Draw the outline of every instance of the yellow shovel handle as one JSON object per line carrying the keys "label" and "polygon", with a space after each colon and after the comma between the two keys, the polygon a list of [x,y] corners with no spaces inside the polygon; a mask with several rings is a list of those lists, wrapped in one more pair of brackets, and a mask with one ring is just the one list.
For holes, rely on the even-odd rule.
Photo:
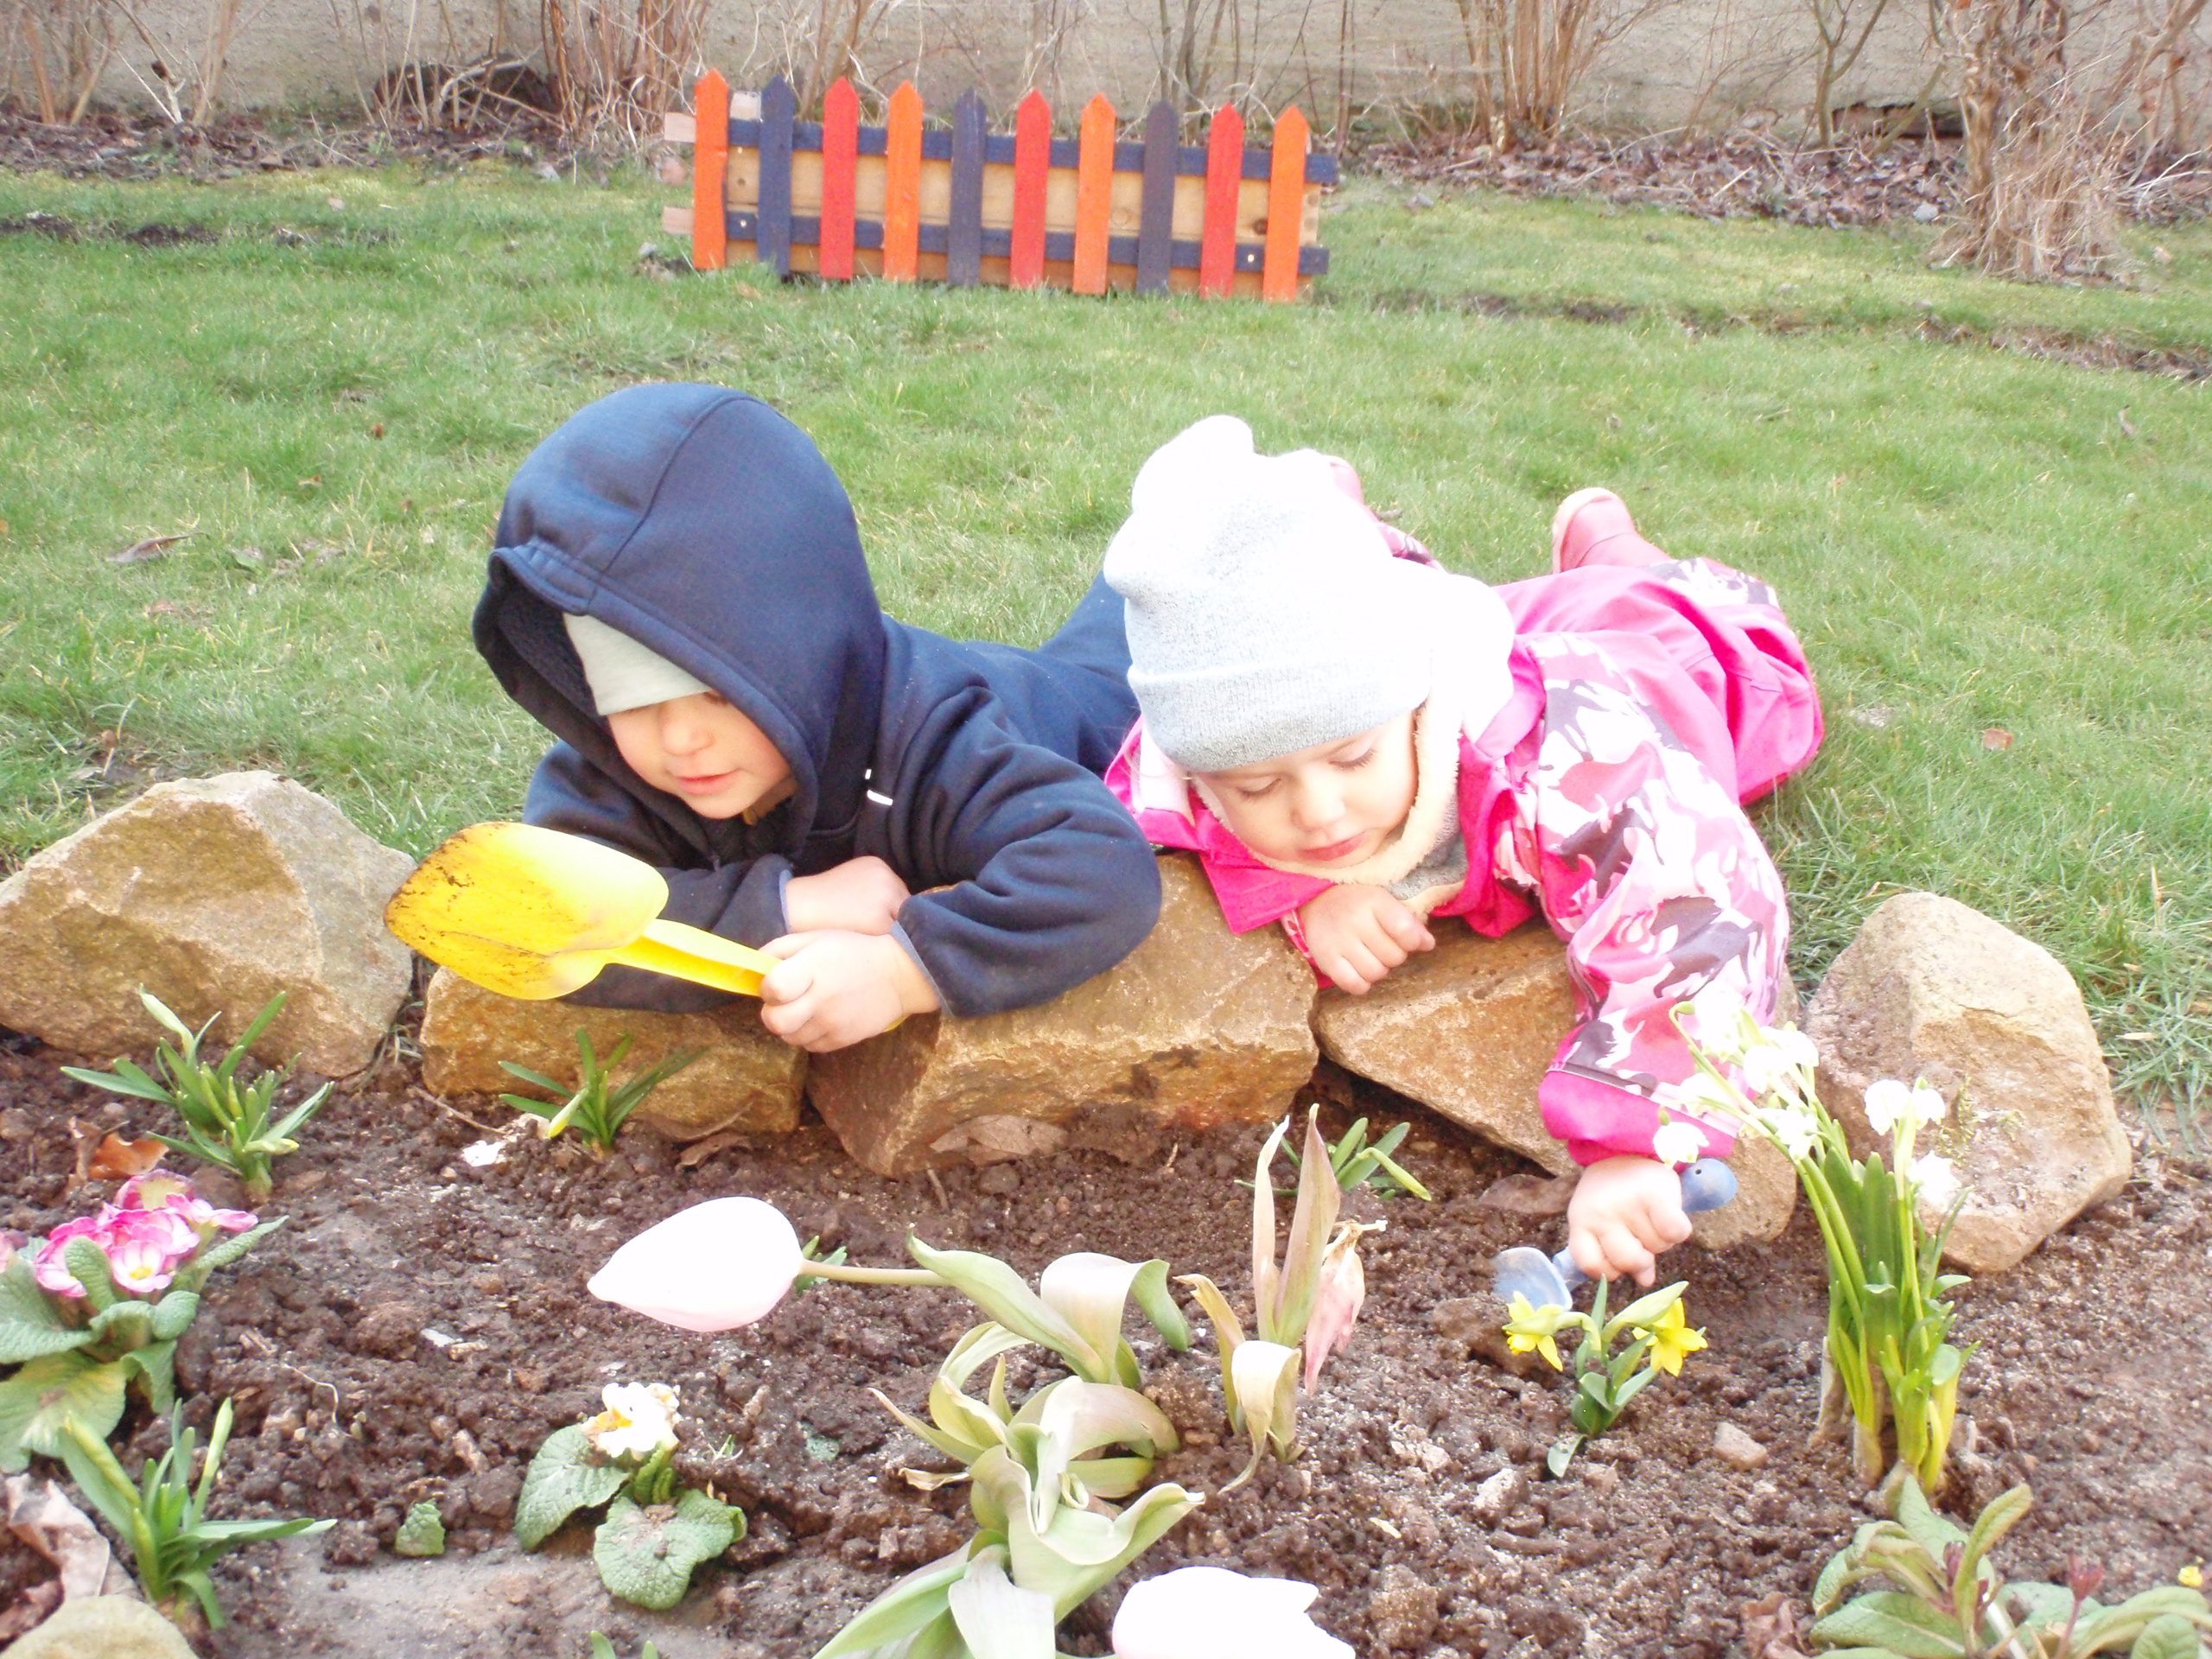
{"label": "yellow shovel handle", "polygon": [[634,943],[610,954],[610,960],[747,995],[758,995],[762,977],[777,965],[776,959],[755,950],[687,925],[655,920]]}

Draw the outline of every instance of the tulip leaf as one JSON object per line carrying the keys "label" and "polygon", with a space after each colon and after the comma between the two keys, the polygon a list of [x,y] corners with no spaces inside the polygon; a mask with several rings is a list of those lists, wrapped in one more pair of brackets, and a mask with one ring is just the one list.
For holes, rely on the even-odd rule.
{"label": "tulip leaf", "polygon": [[1287,1133],[1290,1120],[1286,1118],[1269,1134],[1258,1154],[1253,1186],[1252,1258],[1252,1292],[1256,1330],[1261,1336],[1274,1341],[1280,1290],[1280,1274],[1276,1264],[1274,1198],[1270,1168],[1274,1154]]}
{"label": "tulip leaf", "polygon": [[518,1544],[524,1550],[536,1549],[577,1510],[605,1503],[621,1490],[630,1477],[620,1465],[600,1460],[592,1449],[582,1425],[575,1423],[556,1431],[543,1441],[532,1460],[518,1497],[513,1528]]}
{"label": "tulip leaf", "polygon": [[120,1364],[99,1363],[75,1351],[34,1357],[0,1385],[0,1471],[12,1472],[26,1467],[29,1452],[59,1458],[67,1422],[79,1422],[97,1439],[104,1440],[120,1421],[124,1405],[126,1375]]}
{"label": "tulip leaf", "polygon": [[1122,1333],[1129,1294],[1140,1269],[1136,1264],[1096,1252],[1075,1252],[1049,1262],[1039,1277],[1039,1299],[1076,1329],[1112,1375],[1098,1374],[1092,1380],[1134,1384],[1138,1379],[1135,1360]]}
{"label": "tulip leaf", "polygon": [[992,1546],[977,1553],[964,1576],[949,1588],[947,1598],[950,1611],[974,1659],[1054,1659],[1056,1620],[1052,1599],[1042,1592],[1017,1585],[1007,1574],[1007,1553],[1002,1547]]}
{"label": "tulip leaf", "polygon": [[639,1505],[626,1495],[616,1497],[594,1535],[594,1558],[605,1586],[618,1598],[649,1610],[666,1611],[682,1599],[696,1567],[722,1554],[743,1531],[742,1512],[698,1491],[685,1488],[672,1504]]}
{"label": "tulip leaf", "polygon": [[1156,1257],[1140,1265],[1130,1291],[1144,1314],[1172,1350],[1180,1352],[1188,1350],[1192,1338],[1187,1321],[1169,1289],[1167,1262]]}
{"label": "tulip leaf", "polygon": [[1030,1524],[1030,1476],[1006,1448],[994,1448],[978,1459],[974,1468],[977,1515],[1002,1518],[1014,1581],[1052,1596],[1056,1618],[1066,1616],[1201,1502],[1173,1482],[1153,1486],[1117,1516],[1058,1505],[1049,1527],[1040,1531]]}
{"label": "tulip leaf", "polygon": [[939,1251],[910,1236],[907,1247],[916,1261],[969,1298],[988,1316],[1023,1338],[1054,1351],[1079,1375],[1096,1381],[1111,1381],[1112,1353],[1099,1354],[1069,1321],[1042,1300],[1013,1268],[990,1256],[969,1251]]}
{"label": "tulip leaf", "polygon": [[1262,1334],[1275,1341],[1294,1346],[1304,1336],[1311,1316],[1319,1281],[1320,1263],[1341,1205],[1342,1192],[1329,1159],[1326,1144],[1318,1129],[1318,1109],[1309,1109],[1299,1186],[1284,1256],[1273,1330],[1266,1329],[1266,1308],[1262,1308]]}
{"label": "tulip leaf", "polygon": [[1299,1349],[1255,1338],[1239,1345],[1230,1363],[1234,1394],[1243,1411],[1245,1429],[1252,1444],[1252,1454],[1243,1470],[1221,1490],[1227,1492],[1250,1478],[1272,1440],[1281,1456],[1288,1457],[1296,1446],[1296,1395],[1300,1356]]}
{"label": "tulip leaf", "polygon": [[870,1603],[814,1656],[812,1659],[831,1659],[868,1654],[907,1639],[940,1618],[950,1626],[949,1591],[968,1571],[970,1546],[964,1545],[951,1553],[907,1573]]}
{"label": "tulip leaf", "polygon": [[869,1391],[907,1432],[947,1457],[952,1458],[964,1465],[987,1444],[995,1444],[995,1440],[976,1443],[922,1421],[904,1411],[879,1389],[871,1387]]}

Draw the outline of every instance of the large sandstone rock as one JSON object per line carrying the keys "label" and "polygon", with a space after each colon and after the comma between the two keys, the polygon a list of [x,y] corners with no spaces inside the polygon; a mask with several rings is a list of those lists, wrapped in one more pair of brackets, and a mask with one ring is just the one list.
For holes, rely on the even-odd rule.
{"label": "large sandstone rock", "polygon": [[0,887],[0,1023],[102,1061],[125,1053],[144,1063],[161,1032],[136,995],[143,985],[195,1027],[219,1009],[214,1040],[236,1033],[278,991],[289,993],[286,1008],[257,1046],[257,1057],[273,1065],[291,1060],[323,1075],[346,1075],[367,1065],[412,982],[412,954],[383,926],[383,907],[412,867],[410,859],[361,833],[327,799],[264,771],[162,784],[35,855]]}
{"label": "large sandstone rock", "polygon": [[657,1088],[636,1113],[636,1120],[679,1141],[696,1139],[722,1129],[787,1132],[797,1126],[807,1056],[770,1035],[760,1024],[757,1004],[748,999],[712,1012],[677,1014],[591,1007],[557,1001],[521,1001],[489,992],[441,968],[428,989],[421,1042],[425,1085],[435,1093],[533,1091],[499,1066],[508,1060],[557,1078],[573,1078],[579,1058],[574,1033],[584,1028],[602,1061],[626,1032],[633,1040],[617,1073],[626,1077],[684,1049],[703,1049],[699,1058]]}
{"label": "large sandstone rock", "polygon": [[1162,858],[1163,911],[1150,938],[1116,969],[1037,1008],[974,1019],[928,1015],[864,1044],[812,1061],[808,1095],[858,1162],[886,1175],[943,1164],[998,1161],[1072,1145],[1099,1147],[1130,1159],[1160,1150],[1178,1129],[1277,1117],[1311,1075],[1317,1056],[1308,1020],[1315,992],[1312,972],[1275,929],[1232,936],[1195,861],[1175,854]]}
{"label": "large sandstone rock", "polygon": [[142,1601],[118,1594],[73,1599],[63,1604],[50,1618],[5,1649],[9,1659],[194,1659],[194,1649],[173,1624]]}
{"label": "large sandstone rock", "polygon": [[[1538,1086],[1574,1017],[1573,989],[1561,944],[1538,923],[1493,940],[1448,922],[1438,926],[1436,949],[1414,957],[1363,997],[1331,988],[1319,998],[1313,1025],[1324,1052],[1344,1067],[1414,1099],[1476,1134],[1563,1175],[1577,1168],[1564,1146],[1546,1130],[1537,1099]],[[1731,1159],[1740,1185],[1733,1204],[1694,1219],[1696,1242],[1715,1249],[1781,1232],[1796,1199],[1796,1181],[1788,1160],[1772,1144],[1746,1137]]]}
{"label": "large sandstone rock", "polygon": [[1972,1273],[2007,1269],[2082,1210],[2120,1192],[2131,1167],[2130,1145],[2118,1121],[2099,1042],[2073,979],[2049,953],[1966,906],[1935,893],[1910,893],[1889,899],[1871,915],[1815,995],[1804,1027],[1821,1049],[1820,1094],[1859,1154],[1888,1144],[1873,1135],[1863,1109],[1866,1086],[1879,1078],[1925,1081],[1955,1101],[1954,1113],[1935,1136],[1936,1148],[1957,1158],[1967,1193],[1946,1256]]}

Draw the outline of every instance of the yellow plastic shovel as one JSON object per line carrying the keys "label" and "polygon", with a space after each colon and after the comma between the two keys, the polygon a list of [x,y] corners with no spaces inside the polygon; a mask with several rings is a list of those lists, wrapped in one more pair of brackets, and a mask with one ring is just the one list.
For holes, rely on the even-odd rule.
{"label": "yellow plastic shovel", "polygon": [[522,1001],[556,998],[588,984],[608,963],[619,963],[734,992],[757,996],[763,976],[778,965],[776,958],[695,927],[658,919],[669,897],[666,881],[653,867],[611,848],[564,833],[516,823],[486,823],[461,830],[433,852],[388,903],[385,919],[392,932],[423,955],[484,988]]}

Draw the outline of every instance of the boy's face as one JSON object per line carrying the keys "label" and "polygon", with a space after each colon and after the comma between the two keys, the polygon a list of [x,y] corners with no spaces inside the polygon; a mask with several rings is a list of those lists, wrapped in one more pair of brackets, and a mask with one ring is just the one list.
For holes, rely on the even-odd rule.
{"label": "boy's face", "polygon": [[785,758],[753,722],[718,693],[707,690],[606,716],[621,756],[647,784],[681,798],[704,818],[726,819],[772,808],[793,792],[793,777]]}
{"label": "boy's face", "polygon": [[1376,852],[1408,818],[1415,796],[1418,775],[1413,741],[1413,710],[1381,727],[1251,766],[1197,774],[1225,824],[1249,849],[1277,862],[1351,867]]}

